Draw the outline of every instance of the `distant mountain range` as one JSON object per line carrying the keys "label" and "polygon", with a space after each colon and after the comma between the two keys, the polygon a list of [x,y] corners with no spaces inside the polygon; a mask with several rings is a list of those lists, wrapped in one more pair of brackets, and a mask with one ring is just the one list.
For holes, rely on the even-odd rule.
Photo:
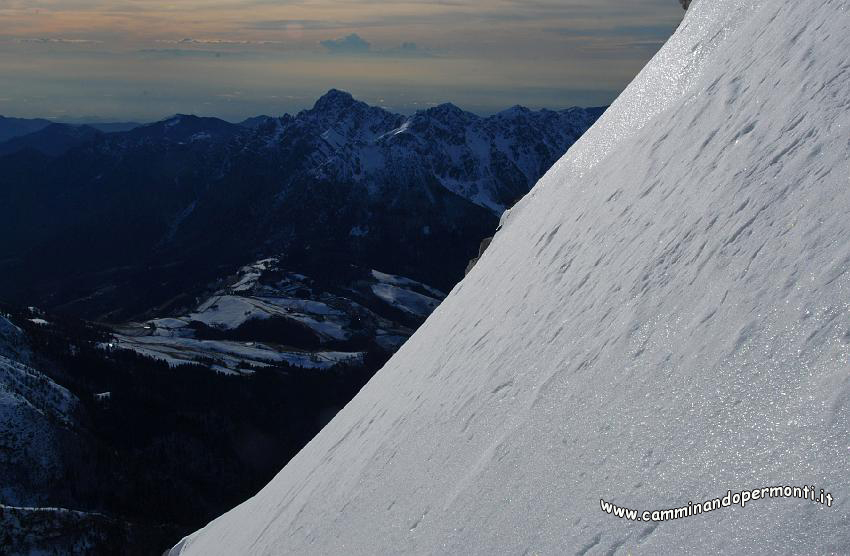
{"label": "distant mountain range", "polygon": [[406,117],[358,101],[346,93],[332,89],[312,109],[279,118],[257,117],[235,125],[219,119],[181,115],[121,132],[105,133],[93,128],[54,124],[0,144],[0,288],[5,298],[81,316],[115,321],[192,308],[198,288],[262,257],[278,256],[285,267],[311,275],[326,274],[349,263],[408,277],[447,291],[456,283],[482,238],[492,234],[501,211],[527,192],[533,184],[599,116],[603,109],[529,110],[517,107],[484,119],[447,103]]}
{"label": "distant mountain range", "polygon": [[49,126],[58,124],[70,127],[89,127],[105,133],[127,131],[142,124],[131,122],[111,122],[99,123],[77,124],[62,123],[40,118],[33,119],[17,118],[0,116],[0,143],[7,141],[11,139],[40,131]]}
{"label": "distant mountain range", "polygon": [[66,124],[51,123],[37,131],[12,138],[0,144],[0,156],[14,153],[28,149],[51,156],[58,156],[79,145],[95,139],[104,132],[87,125],[78,126]]}

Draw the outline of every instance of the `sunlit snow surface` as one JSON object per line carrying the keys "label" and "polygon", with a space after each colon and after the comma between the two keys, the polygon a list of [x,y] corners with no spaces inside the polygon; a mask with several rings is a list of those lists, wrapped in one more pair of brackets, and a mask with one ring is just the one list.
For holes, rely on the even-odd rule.
{"label": "sunlit snow surface", "polygon": [[[480,262],[406,345],[348,406],[258,495],[177,545],[184,554],[523,554],[850,553],[850,60],[850,0],[696,0],[677,33],[602,119],[513,211]],[[747,488],[807,484],[826,489],[836,498],[832,508],[798,499],[768,499],[662,524],[629,522],[600,511],[600,498],[640,511],[677,507]]]}

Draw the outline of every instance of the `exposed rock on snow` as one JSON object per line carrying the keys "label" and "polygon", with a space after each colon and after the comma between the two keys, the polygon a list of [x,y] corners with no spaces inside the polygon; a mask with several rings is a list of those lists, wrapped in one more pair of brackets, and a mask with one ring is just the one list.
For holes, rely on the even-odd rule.
{"label": "exposed rock on snow", "polygon": [[471,260],[470,261],[465,270],[465,275],[469,273],[478,261],[482,257],[484,253],[491,243],[494,237],[488,237],[483,239],[480,245],[477,257]]}
{"label": "exposed rock on snow", "polygon": [[[850,21],[847,0],[715,0],[696,2],[673,37],[602,118],[512,211],[482,259],[415,335],[336,418],[257,495],[180,543],[174,554],[281,554],[850,553],[850,373],[850,162],[848,158]],[[801,499],[764,499],[666,523],[630,521],[600,511],[600,498],[638,511],[680,507],[736,491],[776,485],[815,485],[834,495],[833,507]]]}

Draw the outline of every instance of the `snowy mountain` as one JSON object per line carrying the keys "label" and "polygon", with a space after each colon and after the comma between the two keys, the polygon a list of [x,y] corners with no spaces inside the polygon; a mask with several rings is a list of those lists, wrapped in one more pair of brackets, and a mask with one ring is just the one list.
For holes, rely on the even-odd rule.
{"label": "snowy mountain", "polygon": [[[332,90],[317,101],[312,109],[279,118],[259,117],[242,126],[214,118],[179,115],[121,133],[98,133],[80,141],[80,128],[57,125],[5,143],[9,154],[0,158],[0,287],[7,301],[113,322],[144,319],[190,309],[200,288],[257,260],[280,255],[287,269],[311,276],[328,275],[350,264],[402,276],[448,291],[459,279],[482,238],[492,236],[502,209],[521,196],[601,113],[601,108],[534,112],[518,107],[484,119],[447,104],[406,117],[355,100],[349,94]],[[51,150],[38,143],[43,137],[51,137]],[[71,142],[55,135],[77,133]]]}
{"label": "snowy mountain", "polygon": [[446,296],[443,292],[409,279],[379,272],[350,268],[343,279],[331,284],[282,269],[278,258],[268,258],[244,267],[185,315],[155,318],[142,323],[131,323],[115,326],[115,335],[103,347],[108,350],[127,350],[168,363],[174,367],[190,364],[203,365],[223,374],[247,375],[282,363],[297,368],[324,370],[342,365],[362,366],[369,355],[388,356],[395,352]]}
{"label": "snowy mountain", "polygon": [[[850,202],[848,146],[850,22],[846,0],[696,0],[680,28],[603,117],[502,221],[502,229],[467,277],[351,403],[257,495],[178,544],[171,554],[381,554],[850,553],[850,447],[850,325]],[[768,487],[829,492],[832,502],[775,495]],[[617,517],[605,503],[638,510],[632,519]]]}
{"label": "snowy mountain", "polygon": [[603,108],[532,111],[519,105],[485,119],[447,103],[404,117],[356,100],[348,93],[332,89],[319,100],[312,109],[265,127],[266,137],[272,145],[276,138],[298,129],[301,135],[319,135],[320,141],[314,153],[317,177],[365,183],[370,190],[393,187],[400,180],[421,180],[426,176],[435,178],[442,187],[499,215],[530,189],[536,181],[560,156],[603,112]]}

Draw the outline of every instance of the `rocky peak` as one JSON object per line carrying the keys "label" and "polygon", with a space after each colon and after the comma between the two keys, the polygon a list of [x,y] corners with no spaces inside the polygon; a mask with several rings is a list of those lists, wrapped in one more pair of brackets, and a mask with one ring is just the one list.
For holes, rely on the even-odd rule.
{"label": "rocky peak", "polygon": [[354,99],[350,93],[336,89],[331,89],[317,100],[312,110],[315,112],[321,112],[336,111],[346,109],[356,104],[363,104]]}
{"label": "rocky peak", "polygon": [[361,101],[354,99],[350,93],[335,89],[331,89],[317,101],[312,109],[299,113],[296,119],[318,125],[322,134],[332,131],[329,136],[337,134],[350,140],[371,140],[401,125],[403,117],[389,112],[379,107],[371,106]]}

